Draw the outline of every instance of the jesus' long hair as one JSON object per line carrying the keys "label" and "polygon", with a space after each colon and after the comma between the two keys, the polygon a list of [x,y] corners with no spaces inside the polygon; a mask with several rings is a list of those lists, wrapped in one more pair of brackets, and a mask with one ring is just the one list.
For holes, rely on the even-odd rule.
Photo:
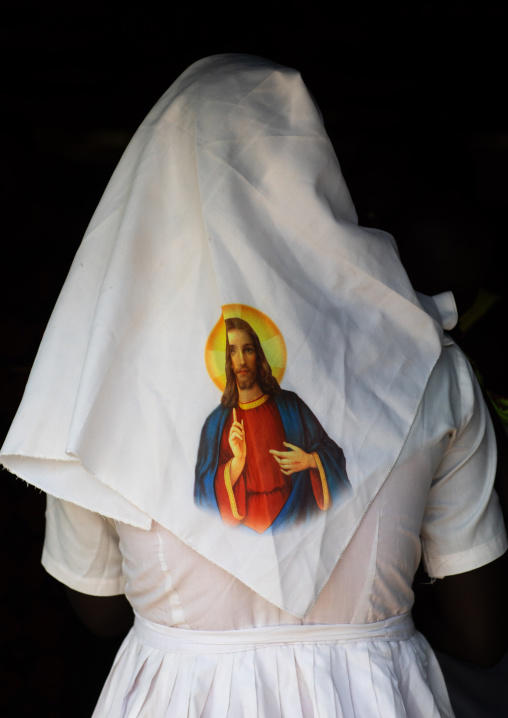
{"label": "jesus' long hair", "polygon": [[233,371],[228,334],[231,329],[239,329],[248,333],[252,340],[256,354],[256,365],[257,373],[256,380],[264,394],[275,394],[281,391],[278,381],[273,375],[271,368],[267,360],[256,332],[252,328],[246,321],[239,318],[229,318],[225,320],[226,330],[226,361],[225,365],[226,381],[226,386],[221,399],[221,404],[227,407],[236,407],[238,404],[239,396],[235,373]]}

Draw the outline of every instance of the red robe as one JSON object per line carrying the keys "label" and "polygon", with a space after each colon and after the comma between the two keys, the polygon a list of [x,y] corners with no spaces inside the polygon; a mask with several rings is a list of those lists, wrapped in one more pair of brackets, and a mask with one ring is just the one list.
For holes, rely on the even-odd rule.
{"label": "red robe", "polygon": [[[247,454],[244,469],[233,487],[228,471],[234,455],[229,445],[229,434],[233,420],[233,411],[228,417],[221,438],[219,453],[219,463],[215,479],[215,490],[218,506],[223,520],[229,524],[243,524],[260,533],[264,532],[273,522],[285,504],[292,490],[292,477],[282,473],[276,460],[269,450],[290,451],[284,444],[286,440],[284,429],[278,408],[273,398],[266,395],[261,398],[247,404],[239,404],[236,410],[237,422],[243,422],[247,447]],[[318,469],[311,469],[310,474],[313,490],[318,506],[322,509],[327,508],[325,493],[327,494],[326,479]]]}

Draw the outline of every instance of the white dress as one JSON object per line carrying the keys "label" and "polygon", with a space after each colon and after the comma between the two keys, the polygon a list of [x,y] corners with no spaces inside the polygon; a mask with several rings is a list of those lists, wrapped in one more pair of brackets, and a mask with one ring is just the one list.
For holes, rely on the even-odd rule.
{"label": "white dress", "polygon": [[469,571],[495,559],[507,549],[506,536],[496,496],[492,492],[496,460],[494,435],[479,389],[460,350],[448,339],[400,456],[313,607],[303,620],[281,610],[200,555],[156,522],[146,531],[109,519],[48,496],[47,531],[42,563],[51,574],[77,591],[98,595],[125,593],[136,613],[136,623],[121,647],[97,705],[93,718],[173,718],[193,717],[336,718],[425,718],[453,716],[441,672],[427,641],[412,626],[410,615],[413,599],[411,584],[422,553],[429,576],[438,577]]}

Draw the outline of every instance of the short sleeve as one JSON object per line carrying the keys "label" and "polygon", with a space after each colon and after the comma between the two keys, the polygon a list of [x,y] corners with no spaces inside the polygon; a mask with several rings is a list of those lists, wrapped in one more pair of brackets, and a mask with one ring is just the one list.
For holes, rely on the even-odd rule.
{"label": "short sleeve", "polygon": [[80,592],[97,596],[111,596],[123,593],[125,581],[122,572],[122,558],[114,521],[69,502],[47,495],[46,529],[42,560],[43,567],[54,577],[69,587]]}
{"label": "short sleeve", "polygon": [[448,389],[454,417],[455,428],[451,428],[449,445],[436,471],[428,497],[421,533],[424,561],[427,572],[431,577],[440,578],[476,569],[496,559],[506,551],[508,545],[501,511],[496,493],[493,489],[497,459],[496,443],[493,426],[478,383],[467,360],[457,347],[453,346],[443,350],[450,353],[451,371]]}

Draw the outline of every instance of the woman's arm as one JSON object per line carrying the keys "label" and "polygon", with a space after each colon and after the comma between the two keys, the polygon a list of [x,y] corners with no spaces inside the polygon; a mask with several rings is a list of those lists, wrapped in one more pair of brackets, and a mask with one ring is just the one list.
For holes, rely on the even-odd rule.
{"label": "woman's arm", "polygon": [[133,624],[133,611],[124,594],[120,595],[103,597],[87,595],[66,587],[66,593],[75,612],[85,626],[95,634],[103,638],[107,638],[127,632]]}
{"label": "woman's arm", "polygon": [[508,552],[493,562],[472,571],[431,581],[420,567],[414,581],[415,607],[413,613],[417,628],[426,636],[433,647],[451,656],[485,667],[493,666],[500,660],[508,649]]}
{"label": "woman's arm", "polygon": [[[431,581],[421,566],[416,574],[413,588],[415,592],[415,605],[413,613],[417,627],[428,639],[434,648],[454,657],[486,667],[492,666],[499,661],[508,649],[508,552],[493,562],[471,571]],[[505,523],[508,524],[508,439],[499,419],[486,398],[496,435],[497,451],[497,462],[495,487],[499,497]]]}

